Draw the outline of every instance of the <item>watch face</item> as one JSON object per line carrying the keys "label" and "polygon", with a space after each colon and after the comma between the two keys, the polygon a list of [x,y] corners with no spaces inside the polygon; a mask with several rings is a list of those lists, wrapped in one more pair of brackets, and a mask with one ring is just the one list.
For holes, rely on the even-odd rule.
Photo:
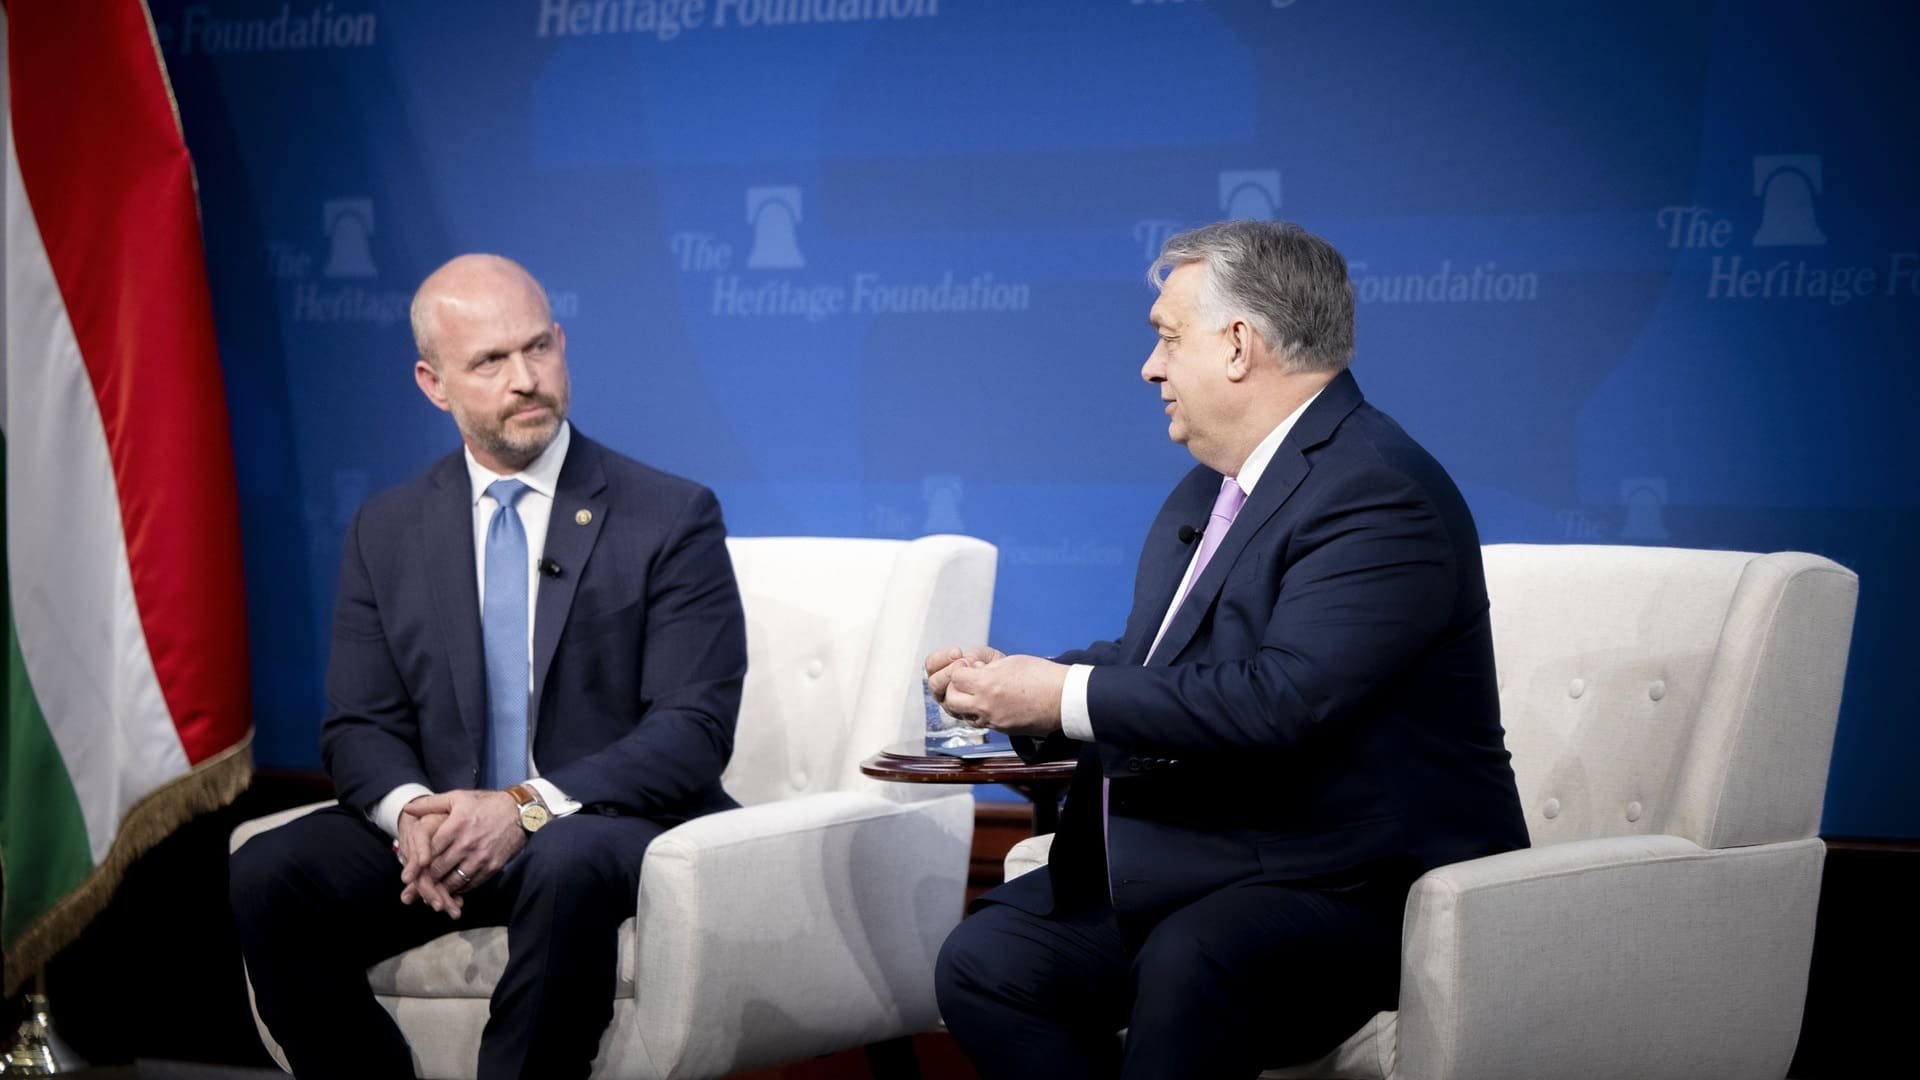
{"label": "watch face", "polygon": [[543,806],[537,803],[530,803],[520,807],[520,820],[523,828],[530,833],[536,831],[548,823],[550,816],[548,810]]}

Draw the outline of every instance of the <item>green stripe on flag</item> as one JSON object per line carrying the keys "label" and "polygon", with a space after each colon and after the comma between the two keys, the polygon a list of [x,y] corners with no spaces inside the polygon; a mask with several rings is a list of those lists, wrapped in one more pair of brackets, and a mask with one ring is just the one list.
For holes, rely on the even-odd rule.
{"label": "green stripe on flag", "polygon": [[[34,693],[21,651],[14,619],[6,560],[0,560],[0,605],[5,607],[7,656],[7,720],[5,738],[0,740],[0,866],[4,873],[4,901],[0,905],[0,936],[9,948],[28,927],[82,881],[93,868],[84,820],[68,771]],[[4,533],[5,441],[0,437],[0,533]]]}

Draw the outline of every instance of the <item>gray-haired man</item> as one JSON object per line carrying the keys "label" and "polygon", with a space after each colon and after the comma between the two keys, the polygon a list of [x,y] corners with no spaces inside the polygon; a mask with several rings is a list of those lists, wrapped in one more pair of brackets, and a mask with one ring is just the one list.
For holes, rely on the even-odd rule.
{"label": "gray-haired man", "polygon": [[954,714],[1010,733],[1027,759],[1079,759],[1049,867],[995,889],[946,941],[937,974],[943,1018],[984,1075],[999,1077],[1238,1077],[1325,1054],[1397,997],[1399,928],[1409,883],[1432,867],[1527,844],[1499,716],[1486,594],[1475,523],[1446,471],[1390,419],[1365,402],[1352,375],[1354,301],[1344,259],[1330,244],[1292,224],[1236,220],[1171,237],[1154,266],[1156,345],[1141,370],[1169,417],[1168,433],[1200,462],[1168,498],[1144,541],[1131,614],[1119,639],[1048,659],[948,648],[927,658],[931,686]]}

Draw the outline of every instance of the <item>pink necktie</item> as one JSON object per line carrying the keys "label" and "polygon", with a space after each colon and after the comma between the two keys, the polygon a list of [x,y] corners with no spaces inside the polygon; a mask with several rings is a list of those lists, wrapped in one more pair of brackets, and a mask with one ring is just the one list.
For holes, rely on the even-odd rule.
{"label": "pink necktie", "polygon": [[[1192,568],[1171,609],[1177,611],[1219,547],[1245,501],[1246,495],[1233,477],[1225,477],[1211,512],[1200,549]],[[1103,846],[1108,846],[1108,877],[1110,903],[1114,901],[1110,848],[1110,833],[1107,827],[1110,781],[1102,776],[1102,816]],[[1146,655],[1150,659],[1171,620],[1167,619]]]}
{"label": "pink necktie", "polygon": [[[1194,584],[1202,574],[1223,540],[1244,503],[1246,495],[1233,477],[1224,477],[1202,538],[1200,549],[1192,568],[1171,609],[1177,611]],[[1150,659],[1171,620],[1166,620],[1147,654]]]}

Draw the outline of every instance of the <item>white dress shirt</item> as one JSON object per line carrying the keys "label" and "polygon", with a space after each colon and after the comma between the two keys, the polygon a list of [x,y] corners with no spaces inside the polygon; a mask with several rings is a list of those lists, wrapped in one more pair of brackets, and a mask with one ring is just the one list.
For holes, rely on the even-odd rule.
{"label": "white dress shirt", "polygon": [[[534,620],[541,581],[539,563],[542,558],[558,479],[570,444],[570,425],[563,420],[554,439],[522,472],[513,475],[529,488],[514,505],[527,539],[528,565],[528,695],[532,693],[532,657]],[[486,491],[496,481],[507,478],[482,466],[469,449],[464,451],[471,488],[477,590],[484,611],[487,530],[499,505]],[[399,816],[407,801],[434,793],[423,785],[411,783],[399,786],[382,799],[370,816],[384,831],[397,836]],[[567,797],[555,784],[540,778],[529,749],[529,784],[556,817],[579,811],[581,804]]]}
{"label": "white dress shirt", "polygon": [[[1093,741],[1095,737],[1087,702],[1087,688],[1093,666],[1084,664],[1070,665],[1063,684],[1060,706],[1063,733],[1078,741]],[[1303,413],[1320,396],[1317,392],[1285,418],[1255,447],[1234,478],[1249,500],[1277,450]],[[1164,614],[1155,640],[1162,636],[1182,603],[1199,554],[1197,543],[1172,601]]]}

